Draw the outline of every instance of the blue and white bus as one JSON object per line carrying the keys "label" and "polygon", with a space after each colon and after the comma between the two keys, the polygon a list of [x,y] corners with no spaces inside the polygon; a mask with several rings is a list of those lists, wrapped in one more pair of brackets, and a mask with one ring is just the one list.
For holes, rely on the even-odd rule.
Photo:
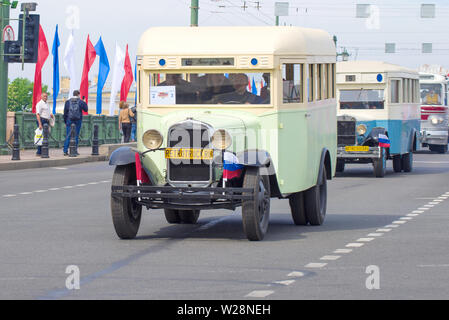
{"label": "blue and white bus", "polygon": [[393,160],[394,172],[411,172],[413,168],[413,152],[420,148],[420,132],[421,124],[419,72],[406,68],[382,62],[370,61],[352,61],[337,63],[338,115],[338,158],[337,171],[343,172],[347,163],[373,163],[375,177],[385,177],[387,160]]}

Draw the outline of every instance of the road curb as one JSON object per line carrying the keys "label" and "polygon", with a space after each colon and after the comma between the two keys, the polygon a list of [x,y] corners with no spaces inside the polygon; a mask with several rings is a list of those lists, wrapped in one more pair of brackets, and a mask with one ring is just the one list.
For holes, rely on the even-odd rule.
{"label": "road curb", "polygon": [[109,156],[80,156],[82,157],[59,159],[35,160],[29,160],[19,161],[15,162],[13,161],[6,163],[0,163],[0,171],[19,170],[33,169],[44,168],[57,167],[74,165],[86,163],[97,162],[103,162],[109,160]]}

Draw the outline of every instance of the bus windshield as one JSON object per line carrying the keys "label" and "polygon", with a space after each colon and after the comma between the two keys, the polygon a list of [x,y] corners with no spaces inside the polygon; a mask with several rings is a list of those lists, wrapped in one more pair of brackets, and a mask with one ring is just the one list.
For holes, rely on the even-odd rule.
{"label": "bus windshield", "polygon": [[271,97],[270,93],[271,81],[271,73],[228,73],[192,74],[162,74],[150,74],[150,105],[216,105],[220,104],[249,105],[267,105],[271,104]]}
{"label": "bus windshield", "polygon": [[421,101],[423,105],[441,105],[443,104],[442,91],[442,87],[443,88],[441,84],[421,84]]}
{"label": "bus windshield", "polygon": [[359,90],[340,90],[340,109],[371,109],[373,110],[378,109],[384,109],[384,90],[366,90],[363,89]]}

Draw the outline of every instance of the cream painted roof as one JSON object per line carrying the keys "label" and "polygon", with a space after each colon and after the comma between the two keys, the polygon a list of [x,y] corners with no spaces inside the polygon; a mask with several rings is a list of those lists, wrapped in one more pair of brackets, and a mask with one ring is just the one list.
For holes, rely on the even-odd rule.
{"label": "cream painted roof", "polygon": [[425,83],[445,83],[447,82],[446,77],[443,76],[438,74],[434,74],[430,73],[421,72],[419,73],[420,77],[423,76],[434,76],[434,78],[433,80],[427,79],[420,79],[420,82]]}
{"label": "cream painted roof", "polygon": [[409,73],[418,75],[418,71],[404,67],[379,61],[349,61],[347,62],[341,62],[337,63],[337,73]]}
{"label": "cream painted roof", "polygon": [[330,35],[323,30],[292,27],[156,27],[148,30],[144,33],[139,42],[138,55],[150,55],[154,56],[167,55],[218,55],[231,54],[235,55],[242,54],[311,55],[332,56],[336,55],[335,45]]}

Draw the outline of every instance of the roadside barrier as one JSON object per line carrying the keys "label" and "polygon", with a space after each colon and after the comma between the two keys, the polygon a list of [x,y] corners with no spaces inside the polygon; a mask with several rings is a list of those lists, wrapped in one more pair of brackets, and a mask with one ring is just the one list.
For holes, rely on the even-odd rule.
{"label": "roadside barrier", "polygon": [[43,134],[42,147],[41,158],[45,159],[49,159],[50,158],[49,153],[49,126],[48,124],[44,124],[43,129]]}
{"label": "roadside barrier", "polygon": [[12,161],[20,161],[20,132],[19,125],[16,124],[14,127],[13,137],[14,139],[12,146]]}
{"label": "roadside barrier", "polygon": [[94,125],[93,135],[92,144],[92,156],[99,156],[99,127],[98,125]]}
{"label": "roadside barrier", "polygon": [[75,124],[73,124],[71,125],[70,138],[69,153],[69,157],[75,157],[77,156],[76,141],[76,128]]}

